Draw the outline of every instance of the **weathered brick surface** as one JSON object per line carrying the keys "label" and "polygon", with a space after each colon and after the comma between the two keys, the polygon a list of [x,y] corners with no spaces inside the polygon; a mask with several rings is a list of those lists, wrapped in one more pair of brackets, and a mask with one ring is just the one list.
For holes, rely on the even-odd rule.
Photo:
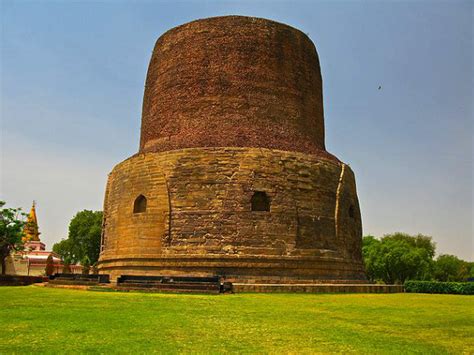
{"label": "weathered brick surface", "polygon": [[324,155],[333,158],[324,148],[324,131],[321,76],[318,56],[314,45],[306,35],[298,30],[282,24],[263,19],[235,16],[228,16],[195,21],[170,30],[160,37],[156,43],[148,71],[144,96],[140,151],[162,151],[192,147],[262,147]]}
{"label": "weathered brick surface", "polygon": [[[361,252],[361,221],[354,176],[350,168],[325,150],[321,76],[318,58],[314,45],[305,34],[288,26],[263,19],[229,16],[196,21],[172,29],[159,38],[154,49],[147,76],[143,107],[140,149],[138,153],[116,166],[109,176],[104,205],[104,235],[99,267],[101,273],[109,273],[113,279],[123,274],[150,275],[223,275],[230,281],[285,283],[344,280],[364,280]],[[251,200],[254,192],[265,192],[270,202],[270,211],[251,211]],[[147,198],[146,212],[134,214],[134,202],[141,194]]]}

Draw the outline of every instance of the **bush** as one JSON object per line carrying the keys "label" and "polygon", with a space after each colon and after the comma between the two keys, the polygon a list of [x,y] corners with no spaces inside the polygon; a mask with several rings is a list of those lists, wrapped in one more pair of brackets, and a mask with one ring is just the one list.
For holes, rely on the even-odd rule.
{"label": "bush", "polygon": [[427,293],[450,294],[455,294],[474,295],[474,282],[448,282],[426,281],[406,281],[404,284],[405,292],[418,293]]}

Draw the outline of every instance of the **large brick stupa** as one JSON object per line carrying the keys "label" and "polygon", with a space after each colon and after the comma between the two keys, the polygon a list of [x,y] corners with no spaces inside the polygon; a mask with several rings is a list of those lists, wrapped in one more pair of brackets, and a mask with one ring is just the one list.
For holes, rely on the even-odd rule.
{"label": "large brick stupa", "polygon": [[365,279],[361,255],[361,219],[354,176],[352,169],[325,150],[322,83],[318,56],[314,45],[307,35],[289,26],[264,19],[235,16],[225,16],[194,21],[169,30],[157,40],[148,70],[144,95],[139,152],[116,166],[109,175],[104,202],[104,228],[99,267],[101,273],[110,274],[113,280],[122,275],[162,275],[221,276],[230,281],[249,282],[283,282],[361,281]]}

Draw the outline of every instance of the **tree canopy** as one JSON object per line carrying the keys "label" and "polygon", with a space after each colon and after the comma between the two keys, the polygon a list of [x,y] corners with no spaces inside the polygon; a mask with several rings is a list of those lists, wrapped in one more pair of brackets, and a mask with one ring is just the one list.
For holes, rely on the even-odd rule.
{"label": "tree canopy", "polygon": [[414,279],[419,280],[426,280],[431,278],[433,263],[432,259],[435,253],[436,246],[431,237],[420,234],[413,236],[403,233],[394,233],[378,239],[372,236],[367,236],[363,238],[363,255],[367,276],[370,281],[374,281],[381,280],[388,284],[398,283],[402,283],[406,280]]}
{"label": "tree canopy", "polygon": [[61,256],[64,262],[71,263],[75,263],[79,259],[74,255],[75,250],[73,250],[72,244],[70,239],[63,239],[59,242],[54,244],[52,250],[53,248],[53,251]]}
{"label": "tree canopy", "polygon": [[72,219],[69,225],[69,229],[68,238],[60,241],[53,246],[53,250],[60,255],[65,260],[72,263],[83,262],[88,259],[88,263],[93,264],[97,262],[99,257],[102,223],[102,211],[96,211],[84,210],[77,213]]}
{"label": "tree canopy", "polygon": [[453,255],[445,255],[439,255],[434,264],[434,270],[433,275],[436,280],[441,281],[463,281],[469,277],[471,272],[472,266],[469,262],[464,261]]}
{"label": "tree canopy", "polygon": [[362,249],[364,262],[367,276],[370,281],[382,281],[386,283],[403,283],[407,280],[466,281],[469,277],[474,277],[474,264],[460,259],[452,255],[440,255],[435,259],[436,246],[431,237],[420,234],[416,235],[411,235],[403,233],[396,233],[386,235],[379,239],[373,236],[364,236]]}
{"label": "tree canopy", "polygon": [[6,203],[4,201],[0,201],[0,255],[2,271],[4,275],[6,271],[6,258],[13,250],[21,250],[23,247],[22,236],[23,238],[23,228],[25,224],[24,218],[26,215],[22,212],[20,208],[4,208]]}

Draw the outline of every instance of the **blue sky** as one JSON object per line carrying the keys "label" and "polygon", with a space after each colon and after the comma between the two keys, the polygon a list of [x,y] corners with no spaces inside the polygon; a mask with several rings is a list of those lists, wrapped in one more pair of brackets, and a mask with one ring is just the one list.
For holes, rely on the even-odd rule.
{"label": "blue sky", "polygon": [[155,40],[167,29],[198,18],[231,14],[264,17],[289,24],[308,34],[317,47],[322,69],[327,145],[328,150],[350,165],[356,174],[365,234],[381,235],[397,231],[432,235],[437,244],[439,253],[450,253],[473,261],[473,23],[473,3],[453,1],[440,2],[310,1],[82,1],[1,1],[1,153],[0,198],[28,210],[33,199],[37,200],[39,221],[43,239],[49,246],[67,235],[68,220],[81,209],[101,209],[107,175],[115,164],[135,153],[138,148],[142,99],[146,71]]}

